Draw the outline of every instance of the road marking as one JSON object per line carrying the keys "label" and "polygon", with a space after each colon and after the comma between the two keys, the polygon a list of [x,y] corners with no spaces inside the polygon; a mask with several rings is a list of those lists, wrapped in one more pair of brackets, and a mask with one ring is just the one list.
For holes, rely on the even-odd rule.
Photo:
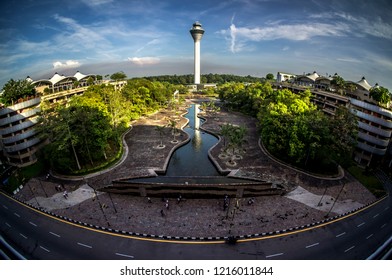
{"label": "road marking", "polygon": [[381,228],[383,228],[388,224],[386,223],[382,225]]}
{"label": "road marking", "polygon": [[21,236],[26,239],[28,238],[24,235],[20,233],[19,232],[20,236]]}
{"label": "road marking", "polygon": [[35,223],[31,222],[29,222],[32,226],[37,227],[37,225]]}
{"label": "road marking", "polygon": [[51,234],[59,238],[61,237],[61,236],[53,232],[48,232]]}
{"label": "road marking", "polygon": [[319,243],[316,243],[309,245],[305,247],[306,249],[319,245]]}
{"label": "road marking", "polygon": [[341,233],[337,235],[336,234],[336,238],[340,237],[346,234],[346,232],[342,232],[344,233]]}
{"label": "road marking", "polygon": [[266,256],[266,258],[270,258],[283,255],[283,253],[279,253],[275,254]]}
{"label": "road marking", "polygon": [[373,235],[374,234],[371,234],[365,238],[368,239],[372,237]]}
{"label": "road marking", "polygon": [[389,206],[385,208],[385,211],[389,209]]}
{"label": "road marking", "polygon": [[51,251],[46,248],[42,246],[39,246],[40,248],[47,252],[49,252]]}
{"label": "road marking", "polygon": [[358,228],[366,224],[365,223],[364,221],[363,223],[362,223],[356,226],[358,227]]}
{"label": "road marking", "polygon": [[89,248],[90,248],[91,250],[92,246],[81,243],[78,242],[77,244],[84,247]]}
{"label": "road marking", "polygon": [[346,253],[356,247],[354,246],[353,246],[349,248],[344,251]]}
{"label": "road marking", "polygon": [[20,217],[20,215],[14,212],[14,215],[18,217],[19,219]]}
{"label": "road marking", "polygon": [[9,227],[11,228],[11,225],[6,222],[5,224]]}
{"label": "road marking", "polygon": [[375,215],[372,217],[375,218],[379,216],[379,213]]}
{"label": "road marking", "polygon": [[8,209],[8,207],[4,205],[3,204],[3,208]]}
{"label": "road marking", "polygon": [[134,256],[124,254],[118,253],[114,253],[118,256],[120,256],[130,258],[134,258]]}

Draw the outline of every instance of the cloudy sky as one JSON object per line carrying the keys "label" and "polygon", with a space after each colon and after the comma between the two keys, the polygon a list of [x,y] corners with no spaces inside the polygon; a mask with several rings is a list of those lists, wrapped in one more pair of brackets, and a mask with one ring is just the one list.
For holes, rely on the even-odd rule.
{"label": "cloudy sky", "polygon": [[193,72],[193,41],[188,31],[195,20],[201,21],[205,32],[201,45],[201,73],[227,73],[262,77],[271,72],[275,75],[279,71],[299,74],[316,71],[321,75],[337,73],[347,80],[359,81],[364,75],[371,85],[377,83],[392,90],[392,2],[388,0],[231,0],[224,1],[212,0],[189,1],[185,0],[39,0],[11,0],[0,2],[0,87],[10,79],[22,79],[29,75],[34,79],[51,77],[54,72],[61,74],[73,74],[78,70],[86,74],[91,73],[105,75],[124,70],[128,77],[167,74],[187,74]]}

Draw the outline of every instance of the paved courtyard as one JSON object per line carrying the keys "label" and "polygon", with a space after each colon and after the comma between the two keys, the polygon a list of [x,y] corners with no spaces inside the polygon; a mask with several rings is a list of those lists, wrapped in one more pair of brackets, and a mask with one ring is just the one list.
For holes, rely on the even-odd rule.
{"label": "paved courtyard", "polygon": [[[223,143],[219,143],[210,153],[222,170],[236,170],[236,175],[256,178],[284,184],[290,192],[283,196],[269,196],[255,197],[253,203],[249,204],[249,198],[231,199],[228,208],[224,209],[224,198],[216,199],[190,199],[185,197],[179,202],[174,198],[169,198],[168,208],[161,197],[151,197],[150,201],[144,197],[106,193],[97,191],[115,179],[147,175],[153,170],[160,170],[164,169],[176,144],[171,143],[172,138],[169,127],[163,139],[164,149],[158,149],[161,140],[155,126],[168,124],[168,118],[177,118],[179,127],[185,126],[187,120],[172,111],[165,110],[140,119],[132,124],[132,128],[124,139],[128,148],[126,155],[121,163],[103,173],[86,176],[82,178],[48,178],[44,176],[31,179],[16,196],[21,199],[60,215],[92,224],[127,231],[159,235],[180,236],[220,236],[252,234],[280,230],[308,224],[323,219],[329,211],[331,216],[344,213],[375,200],[374,196],[347,172],[343,180],[325,180],[315,178],[286,167],[272,160],[262,152],[258,143],[259,139],[255,119],[237,113],[222,111],[213,115],[206,115],[206,121],[201,128],[218,133],[221,125],[227,123],[245,125],[247,129],[245,152],[242,159],[237,161],[235,166],[230,166],[218,156]],[[183,130],[177,138],[181,143],[189,138]],[[66,189],[68,196],[62,195]],[[185,106],[181,110],[185,114]],[[339,194],[338,201],[334,201]]]}

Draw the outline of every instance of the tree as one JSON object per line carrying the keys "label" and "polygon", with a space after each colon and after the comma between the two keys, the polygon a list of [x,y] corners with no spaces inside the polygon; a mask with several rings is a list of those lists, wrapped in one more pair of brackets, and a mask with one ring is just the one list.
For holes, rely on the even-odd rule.
{"label": "tree", "polygon": [[349,112],[347,108],[343,107],[338,109],[333,117],[328,117],[316,108],[310,101],[310,93],[306,92],[297,95],[288,90],[277,90],[268,98],[263,101],[258,116],[260,123],[262,138],[264,144],[269,151],[276,156],[295,165],[314,171],[319,171],[332,170],[337,163],[340,164],[345,163],[351,156],[356,143],[355,140],[357,128],[357,122],[354,115]]}
{"label": "tree", "polygon": [[14,81],[16,80],[11,79],[4,85],[3,89],[3,93],[0,97],[1,102],[7,106],[11,105],[18,101],[20,99],[27,97],[34,96],[37,94],[34,85],[33,85],[27,80],[20,80]]}
{"label": "tree", "polygon": [[162,147],[160,148],[164,147],[163,142],[163,138],[162,140],[165,131],[165,127],[167,126],[161,125],[157,125],[155,129],[157,130],[155,131],[158,131],[160,138],[160,143],[159,147]]}
{"label": "tree", "polygon": [[247,131],[246,127],[240,126],[233,126],[229,138],[230,136],[230,145],[232,146],[233,150],[233,156],[235,153],[236,149],[239,150],[242,148],[242,145],[244,141],[245,136],[247,132]]}
{"label": "tree", "polygon": [[112,127],[110,123],[110,116],[104,103],[98,97],[84,96],[77,96],[72,99],[66,107],[60,105],[56,108],[42,108],[39,124],[37,128],[41,137],[48,140],[49,144],[44,149],[45,156],[52,168],[63,173],[70,173],[79,170],[83,167],[94,166],[96,162],[107,161],[106,149],[109,147],[114,135]]}
{"label": "tree", "polygon": [[269,80],[274,80],[274,75],[272,73],[268,73],[266,76],[266,79]]}
{"label": "tree", "polygon": [[168,126],[172,129],[173,141],[176,142],[177,140],[176,141],[177,129],[178,131],[177,126],[177,121],[173,120],[174,119],[169,119],[169,123]]}
{"label": "tree", "polygon": [[232,130],[231,127],[233,126],[230,124],[224,124],[221,126],[220,133],[220,134],[223,138],[223,150],[226,151],[227,147],[227,140],[229,137]]}
{"label": "tree", "polygon": [[350,112],[348,108],[344,107],[339,107],[336,111],[334,116],[328,120],[329,136],[331,137],[327,147],[325,151],[327,156],[332,160],[340,164],[345,164],[350,162],[352,153],[355,148],[357,144],[358,126],[358,121],[356,116]]}
{"label": "tree", "polygon": [[115,80],[116,81],[121,80],[125,80],[127,77],[125,73],[121,71],[119,72],[113,73],[110,77],[111,80]]}
{"label": "tree", "polygon": [[376,86],[378,87],[375,87],[370,90],[370,94],[369,94],[372,99],[382,104],[386,104],[391,101],[391,94],[388,89],[380,86]]}
{"label": "tree", "polygon": [[338,92],[338,93],[343,94],[344,92],[345,86],[345,82],[343,78],[336,73],[335,74],[332,79],[331,84]]}

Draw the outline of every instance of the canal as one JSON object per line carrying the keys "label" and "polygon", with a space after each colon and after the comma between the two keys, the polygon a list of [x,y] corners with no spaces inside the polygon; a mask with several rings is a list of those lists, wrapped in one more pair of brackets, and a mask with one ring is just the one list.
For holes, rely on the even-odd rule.
{"label": "canal", "polygon": [[[183,129],[191,138],[190,142],[176,150],[173,154],[169,162],[166,174],[166,176],[219,176],[219,173],[208,157],[208,150],[219,141],[217,137],[195,128],[195,104],[192,104],[187,113],[184,117],[188,119],[189,121],[188,125]],[[204,120],[200,120],[201,124]]]}

